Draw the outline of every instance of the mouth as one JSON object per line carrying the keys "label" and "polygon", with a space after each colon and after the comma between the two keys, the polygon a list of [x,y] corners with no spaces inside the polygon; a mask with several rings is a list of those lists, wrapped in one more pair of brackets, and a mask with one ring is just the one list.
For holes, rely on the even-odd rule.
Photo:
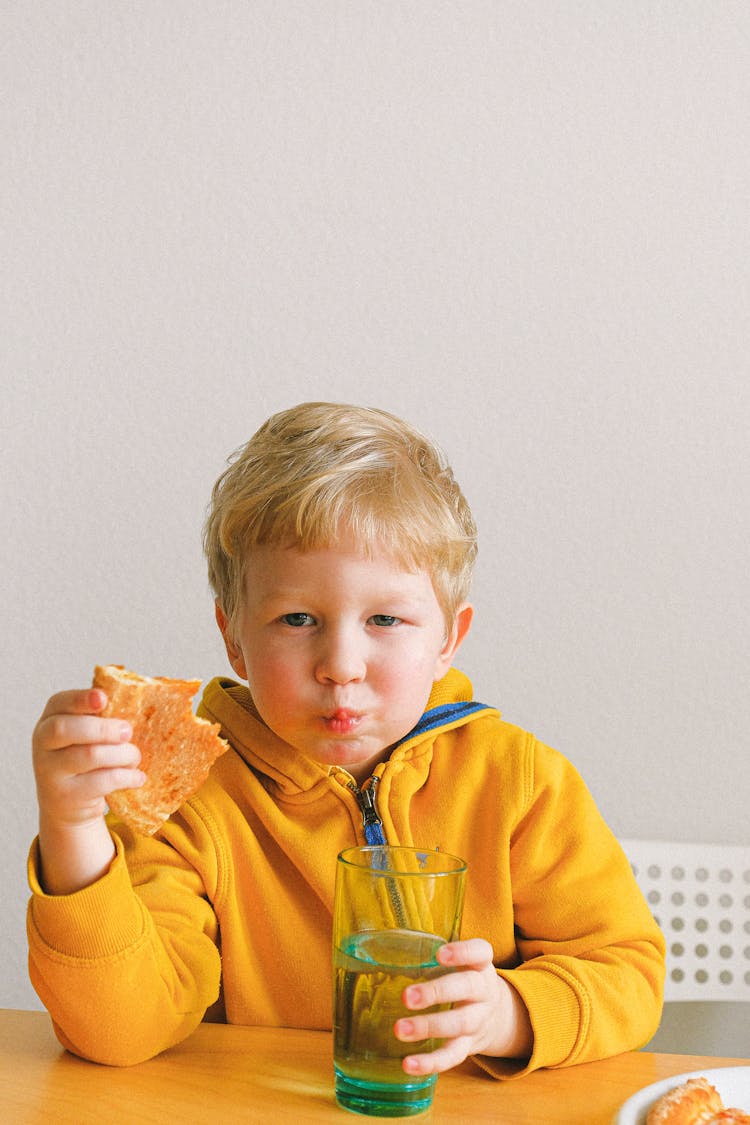
{"label": "mouth", "polygon": [[350,710],[341,708],[328,715],[324,716],[324,723],[326,727],[331,733],[338,734],[347,734],[355,730],[361,721],[362,715]]}

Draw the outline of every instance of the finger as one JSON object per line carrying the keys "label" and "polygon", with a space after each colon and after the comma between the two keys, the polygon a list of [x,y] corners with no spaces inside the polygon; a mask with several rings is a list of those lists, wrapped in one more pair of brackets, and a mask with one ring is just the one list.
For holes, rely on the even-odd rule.
{"label": "finger", "polygon": [[140,755],[136,747],[126,747],[125,763],[115,759],[108,759],[106,751],[113,748],[99,748],[94,755],[98,769],[85,769],[93,762],[86,758],[88,747],[46,755],[36,764],[36,784],[41,817],[46,813],[60,823],[75,823],[93,816],[100,816],[106,811],[107,797],[116,790],[141,788],[147,780],[146,774],[135,765],[127,763]]}
{"label": "finger", "polygon": [[418,1042],[429,1039],[453,1039],[465,1036],[474,1036],[486,1020],[486,1009],[477,1005],[462,1005],[461,1007],[400,1018],[394,1025],[395,1036],[402,1042]]}
{"label": "finger", "polygon": [[34,746],[44,750],[57,750],[76,745],[86,745],[95,743],[114,744],[128,742],[132,736],[132,727],[126,720],[113,718],[104,718],[85,713],[53,713],[38,722],[34,735]]}
{"label": "finger", "polygon": [[72,780],[71,789],[71,796],[75,798],[76,803],[88,801],[99,798],[105,798],[110,794],[118,790],[139,788],[146,782],[146,776],[141,770],[120,767],[109,769],[103,769],[78,775]]}
{"label": "finger", "polygon": [[98,688],[84,688],[64,691],[53,695],[47,702],[40,718],[44,719],[51,715],[67,713],[78,714],[96,714],[105,708],[108,701],[106,693]]}
{"label": "finger", "polygon": [[405,1005],[409,1010],[416,1011],[442,1004],[458,1003],[468,1001],[479,1001],[487,999],[487,982],[484,974],[475,970],[453,973],[411,985],[405,989],[402,998]]}
{"label": "finger", "polygon": [[493,963],[493,948],[486,940],[478,938],[448,943],[440,948],[437,953],[437,960],[445,966],[481,969]]}
{"label": "finger", "polygon": [[43,802],[40,797],[40,809],[44,808],[61,824],[77,824],[106,814],[110,794],[117,790],[136,789],[145,783],[147,777],[142,771],[123,768],[115,768],[108,770],[99,770],[70,777],[50,796]]}
{"label": "finger", "polygon": [[408,1075],[427,1075],[446,1071],[460,1064],[472,1053],[472,1040],[467,1037],[461,1037],[447,1042],[432,1052],[406,1056],[402,1062],[402,1068]]}
{"label": "finger", "polygon": [[[68,747],[65,752],[64,765],[65,772],[72,776],[114,769],[136,769],[141,761],[141,751],[132,743],[124,743],[115,745],[95,743]],[[54,768],[59,768],[58,762]]]}
{"label": "finger", "polygon": [[122,788],[137,788],[145,784],[146,774],[138,768],[141,756],[139,749],[131,743],[118,746],[100,745],[68,747],[64,750],[38,756],[35,762],[35,770],[38,794],[41,802],[55,804],[60,800],[76,804],[102,796]]}

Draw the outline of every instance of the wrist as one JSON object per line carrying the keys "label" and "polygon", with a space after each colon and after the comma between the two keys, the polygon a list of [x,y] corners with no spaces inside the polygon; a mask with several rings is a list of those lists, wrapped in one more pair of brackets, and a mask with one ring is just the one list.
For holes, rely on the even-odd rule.
{"label": "wrist", "polygon": [[499,977],[498,981],[502,988],[503,1000],[502,998],[501,1031],[493,1050],[486,1052],[495,1056],[513,1059],[529,1059],[532,1053],[534,1040],[533,1030],[528,1010],[519,993],[506,979]]}
{"label": "wrist", "polygon": [[94,883],[108,871],[115,854],[115,846],[104,817],[75,824],[61,823],[50,819],[41,814],[39,826],[39,878],[45,893],[52,895],[70,894]]}

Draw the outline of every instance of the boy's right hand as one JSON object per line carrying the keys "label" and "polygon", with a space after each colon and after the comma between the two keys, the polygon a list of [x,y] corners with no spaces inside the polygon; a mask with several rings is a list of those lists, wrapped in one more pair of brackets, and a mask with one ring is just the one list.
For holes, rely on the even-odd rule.
{"label": "boy's right hand", "polygon": [[39,847],[45,889],[50,893],[68,893],[92,882],[105,871],[114,855],[114,847],[104,819],[107,795],[117,789],[139,787],[145,780],[145,774],[139,770],[140,752],[130,741],[132,730],[124,720],[100,716],[107,701],[106,693],[96,688],[58,693],[50,698],[35,728],[32,741],[33,762],[40,814]]}
{"label": "boy's right hand", "polygon": [[106,796],[116,789],[138,787],[146,778],[139,769],[140,751],[130,743],[132,728],[122,719],[101,717],[99,713],[107,704],[106,694],[97,687],[85,690],[62,692],[51,697],[35,729],[32,742],[34,768],[40,812],[60,824],[79,825],[102,817],[106,810]]}

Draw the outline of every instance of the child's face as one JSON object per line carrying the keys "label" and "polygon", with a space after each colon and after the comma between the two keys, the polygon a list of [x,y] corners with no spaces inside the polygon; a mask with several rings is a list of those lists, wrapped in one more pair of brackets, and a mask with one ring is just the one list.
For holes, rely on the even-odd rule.
{"label": "child's face", "polygon": [[239,676],[248,680],[255,705],[267,725],[286,742],[321,764],[344,766],[359,782],[365,779],[389,749],[414,726],[423,713],[433,682],[445,674],[471,620],[471,607],[461,607],[449,632],[427,571],[409,572],[387,552],[376,552],[369,558],[352,545],[302,552],[297,549],[266,546],[253,549],[247,561],[245,597],[234,637],[230,637],[223,613],[216,611],[232,666]]}

